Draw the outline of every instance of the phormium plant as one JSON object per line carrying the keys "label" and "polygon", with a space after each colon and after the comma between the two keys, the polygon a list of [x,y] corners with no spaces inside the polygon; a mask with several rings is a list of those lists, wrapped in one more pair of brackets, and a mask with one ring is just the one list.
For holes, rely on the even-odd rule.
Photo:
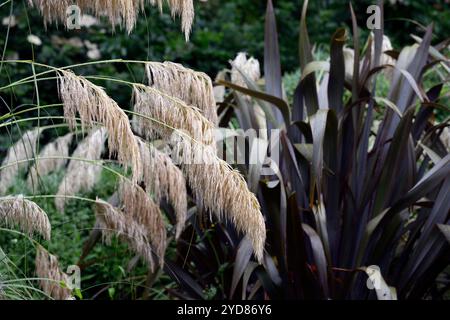
{"label": "phormium plant", "polygon": [[[259,81],[259,66],[252,61],[233,61],[231,74],[218,80],[216,84],[230,89],[219,109],[221,127],[227,127],[241,138],[250,131],[259,133],[247,139],[247,151],[258,145],[270,145],[271,134],[279,134],[280,156],[277,170],[272,176],[262,173],[263,162],[249,160],[239,167],[246,173],[249,188],[258,195],[268,232],[263,266],[251,260],[251,247],[246,239],[241,240],[230,229],[223,226],[203,229],[197,218],[179,242],[178,268],[174,268],[183,285],[183,293],[199,298],[203,290],[222,298],[321,299],[412,299],[443,296],[448,289],[444,271],[448,268],[449,252],[450,156],[440,137],[448,123],[448,117],[439,123],[434,118],[434,110],[439,109],[448,115],[449,108],[444,99],[442,87],[448,87],[448,49],[445,43],[431,45],[433,27],[429,25],[422,38],[415,37],[417,44],[398,50],[383,51],[384,41],[383,29],[376,30],[363,49],[359,39],[356,18],[352,9],[354,51],[345,47],[349,44],[347,31],[341,28],[331,37],[330,58],[326,61],[314,61],[306,23],[307,0],[304,4],[300,27],[300,53],[301,79],[295,91],[293,105],[288,105],[283,97],[275,15],[270,0],[267,7],[264,72],[265,81]],[[424,79],[441,71],[445,74],[430,86]],[[389,81],[389,92],[384,95],[376,86],[381,81]],[[236,148],[232,140],[228,148]]]}

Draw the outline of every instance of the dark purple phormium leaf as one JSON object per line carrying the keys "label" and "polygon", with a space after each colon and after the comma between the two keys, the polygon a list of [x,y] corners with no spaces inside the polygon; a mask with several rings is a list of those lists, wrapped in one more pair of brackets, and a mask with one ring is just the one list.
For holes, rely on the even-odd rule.
{"label": "dark purple phormium leaf", "polygon": [[271,103],[279,109],[283,116],[283,121],[280,123],[290,123],[290,112],[288,104],[283,100],[276,97],[272,95],[267,94],[263,92],[243,87],[237,85],[223,80],[219,80],[218,83],[224,86],[237,91],[245,94],[262,101]]}
{"label": "dark purple phormium leaf", "polygon": [[239,245],[237,250],[236,257],[234,264],[233,275],[230,293],[228,297],[232,298],[239,282],[247,267],[250,261],[253,251],[250,241],[246,238],[244,238]]}
{"label": "dark purple phormium leaf", "polygon": [[439,193],[436,199],[433,207],[422,227],[421,233],[410,259],[409,263],[404,268],[404,272],[401,277],[404,279],[409,279],[416,270],[422,263],[426,256],[429,256],[432,244],[430,240],[431,234],[437,232],[436,226],[439,224],[444,224],[449,219],[450,209],[450,176],[443,183]]}
{"label": "dark purple phormium leaf", "polygon": [[340,186],[339,179],[338,138],[338,119],[334,110],[330,110],[327,117],[327,121],[323,143],[324,147],[324,152],[323,156],[325,165],[327,170],[323,178],[324,189],[323,192],[326,211],[327,227],[329,239],[329,244],[332,262],[337,263],[338,250],[341,239],[341,213],[339,209],[339,203],[340,197],[339,190]]}
{"label": "dark purple phormium leaf", "polygon": [[[358,208],[364,207],[361,201],[362,199],[362,193],[367,175],[368,157],[369,138],[371,129],[373,122],[373,114],[375,102],[375,99],[370,99],[360,138],[357,142],[356,152],[357,156],[356,170],[355,174],[357,177],[355,192],[356,199],[358,203]],[[369,75],[375,68],[375,70],[379,67],[381,58],[384,33],[384,0],[378,0],[378,6],[380,9],[382,23],[381,28],[374,31],[375,36],[374,51],[374,56],[375,58],[370,67],[367,77],[371,77]],[[363,221],[367,221],[368,210],[364,210],[358,219],[357,240],[362,236],[363,229]],[[377,76],[378,72],[376,72],[373,81],[372,92],[377,92]],[[362,87],[370,84],[363,80]]]}
{"label": "dark purple phormium leaf", "polygon": [[190,294],[197,298],[203,299],[204,298],[202,289],[194,279],[186,272],[182,269],[176,264],[172,262],[168,259],[166,259],[165,264],[164,270],[171,278],[182,286],[184,290],[185,290]]}
{"label": "dark purple phormium leaf", "polygon": [[[303,71],[308,63],[312,62],[313,58],[307,28],[306,20],[306,16],[308,4],[308,0],[305,0],[303,4],[302,13],[300,24],[300,38],[299,42],[300,64],[301,70]],[[316,78],[313,72],[308,76],[300,83],[302,91],[307,112],[309,116],[313,115],[319,108],[318,98],[317,94],[316,83]]]}
{"label": "dark purple phormium leaf", "polygon": [[[297,86],[294,93],[292,111],[292,123],[304,121],[304,97],[302,93],[301,81]],[[300,143],[303,141],[301,136],[299,132],[298,132],[293,128],[293,124],[289,124],[288,133],[289,137],[293,143]]]}
{"label": "dark purple phormium leaf", "polygon": [[299,168],[296,157],[294,148],[285,133],[282,133],[281,138],[282,148],[284,157],[283,160],[283,170],[285,166],[290,169],[284,172],[285,176],[285,181],[290,183],[292,191],[296,192],[297,201],[302,205],[307,205],[307,199],[306,186]]}
{"label": "dark purple phormium leaf", "polygon": [[[357,22],[357,19],[351,1],[350,3],[350,9],[352,21],[353,36],[354,54],[353,78],[352,83],[352,101],[355,102],[359,99],[360,84],[359,80],[360,72],[360,55],[359,34]],[[353,120],[357,120],[358,116],[357,118]]]}
{"label": "dark purple phormium leaf", "polygon": [[393,205],[389,210],[387,216],[389,217],[412,205],[421,198],[425,196],[440,184],[444,179],[450,175],[450,154],[449,154],[433,167],[419,182]]}
{"label": "dark purple phormium leaf", "polygon": [[[380,28],[375,29],[374,32],[375,39],[374,48],[374,53],[375,61],[374,59],[372,68],[380,65],[380,63],[382,52],[382,48],[384,33],[384,0],[377,0],[377,4],[380,9],[380,16],[381,24]],[[375,90],[372,91],[375,92]]]}
{"label": "dark purple phormium leaf", "polygon": [[253,106],[248,103],[247,104],[247,100],[243,98],[239,92],[235,92],[233,93],[237,108],[236,107],[235,113],[240,125],[240,126],[243,130],[247,130],[256,126],[256,121],[254,121],[254,117],[251,116],[251,109],[253,109]]}
{"label": "dark purple phormium leaf", "polygon": [[398,180],[395,174],[400,172],[402,162],[405,158],[404,155],[407,150],[412,124],[412,120],[414,113],[414,109],[409,109],[403,116],[391,142],[389,148],[379,182],[377,185],[377,192],[374,204],[373,215],[375,216],[381,213],[383,209],[389,206],[393,199],[395,183]]}
{"label": "dark purple phormium leaf", "polygon": [[[265,22],[264,60],[264,74],[266,86],[266,92],[269,94],[282,99],[283,96],[282,91],[282,86],[281,65],[278,39],[278,35],[276,23],[276,19],[273,7],[272,0],[267,0],[267,8]],[[283,122],[283,117],[279,110],[273,107],[272,111],[275,118],[279,122]]]}
{"label": "dark purple phormium leaf", "polygon": [[328,280],[328,264],[326,258],[324,248],[321,239],[314,229],[307,224],[303,224],[302,226],[305,233],[308,237],[310,241],[313,253],[315,264],[318,270],[320,282],[324,291],[324,295],[327,299],[329,297]]}
{"label": "dark purple phormium leaf", "polygon": [[[397,226],[400,218],[399,213],[405,208],[412,205],[415,202],[426,195],[432,190],[436,188],[442,180],[446,178],[450,173],[450,155],[445,159],[444,159],[411,190],[407,195],[391,208],[384,211],[372,229],[374,234],[378,234],[379,242],[378,240],[377,247],[378,255],[385,250],[395,248],[392,235],[387,234],[390,232],[392,234],[391,230]],[[438,206],[432,210],[444,211],[440,213],[448,219],[449,210],[448,205],[448,200],[446,203],[445,192],[448,194],[448,184],[442,187],[441,192],[441,197],[436,200],[435,205]],[[402,265],[402,270],[401,272],[403,277],[408,276],[406,265]],[[416,226],[421,229],[423,229],[423,223],[427,220],[422,220],[421,224]],[[422,240],[427,244],[429,239],[426,235]],[[443,208],[439,207],[444,203],[447,207]],[[411,252],[410,250],[407,257],[411,257]],[[405,280],[400,284],[405,286]],[[406,248],[412,248],[412,244],[411,246],[406,246]],[[412,242],[415,238],[411,238]],[[376,259],[376,256],[371,255]],[[412,277],[411,273],[408,274]],[[445,193],[442,192],[443,189]]]}
{"label": "dark purple phormium leaf", "polygon": [[337,115],[339,115],[343,108],[343,99],[345,79],[345,63],[343,49],[347,39],[346,29],[343,28],[336,31],[332,38],[331,42],[330,57],[330,73],[328,85],[328,94],[329,108],[335,110]]}
{"label": "dark purple phormium leaf", "polygon": [[316,277],[314,276],[310,267],[314,262],[309,260],[310,253],[308,252],[307,245],[306,236],[302,226],[303,224],[302,217],[304,216],[303,213],[298,206],[295,195],[291,195],[288,200],[288,225],[287,229],[288,237],[288,269],[289,277],[287,282],[283,284],[287,288],[283,289],[292,297],[299,299],[304,299],[313,298],[322,299],[324,295],[323,291],[320,287],[320,283],[316,282]]}
{"label": "dark purple phormium leaf", "polygon": [[[413,129],[413,138],[415,139],[416,143],[425,129],[427,124],[428,120],[433,113],[433,108],[424,106],[422,105],[418,114],[415,121]],[[427,92],[427,96],[430,102],[436,102],[440,95],[443,87],[443,83],[437,85],[432,88]]]}
{"label": "dark purple phormium leaf", "polygon": [[[409,82],[404,79],[400,75],[400,71],[395,70],[393,80],[398,80],[391,84],[391,88],[388,99],[393,102],[403,114],[406,110],[406,109],[413,106],[414,98],[414,91]],[[419,82],[421,78],[423,69],[427,62],[432,34],[432,26],[429,26],[421,44],[406,71],[408,71],[416,82]],[[380,156],[382,160],[386,154],[387,143],[391,138],[400,120],[398,116],[391,110],[386,110],[385,118],[380,128],[377,137],[376,146],[381,154]]]}
{"label": "dark purple phormium leaf", "polygon": [[286,276],[287,273],[284,254],[283,254],[285,246],[282,242],[286,235],[282,233],[283,231],[281,214],[281,201],[280,197],[284,188],[279,182],[274,186],[270,186],[269,181],[262,181],[259,190],[258,198],[261,206],[261,210],[266,219],[267,237],[267,244],[266,249],[269,255],[283,258],[279,262],[279,268],[281,276]]}

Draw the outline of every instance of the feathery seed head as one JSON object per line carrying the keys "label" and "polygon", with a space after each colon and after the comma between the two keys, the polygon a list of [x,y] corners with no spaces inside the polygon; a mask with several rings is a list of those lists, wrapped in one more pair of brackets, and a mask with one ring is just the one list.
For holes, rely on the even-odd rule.
{"label": "feathery seed head", "polygon": [[41,151],[38,158],[30,169],[27,181],[30,188],[37,184],[39,176],[43,176],[47,175],[52,172],[56,171],[64,167],[68,159],[66,159],[69,155],[69,148],[73,138],[73,133],[70,133],[55,140],[55,141],[46,145]]}
{"label": "feathery seed head", "polygon": [[37,248],[36,259],[36,274],[40,280],[40,285],[43,291],[51,297],[56,300],[72,300],[71,290],[65,287],[61,286],[60,282],[66,283],[67,285],[69,279],[67,275],[60,270],[58,259],[57,257],[51,254],[45,249],[41,246],[39,244]]}
{"label": "feathery seed head", "polygon": [[107,134],[106,128],[100,128],[91,132],[83,141],[79,143],[72,156],[73,160],[70,161],[67,170],[63,179],[59,186],[55,200],[55,205],[60,212],[64,211],[66,201],[65,196],[73,196],[82,191],[86,191],[92,189],[97,181],[102,171],[102,166],[89,162],[89,160],[96,161],[100,160],[104,150]]}
{"label": "feathery seed head", "polygon": [[182,26],[182,30],[185,34],[186,41],[189,37],[191,31],[195,14],[194,9],[193,0],[100,0],[28,0],[29,5],[38,9],[43,16],[45,26],[53,22],[66,24],[67,20],[67,10],[70,6],[75,5],[79,7],[83,13],[93,13],[98,17],[103,16],[107,16],[114,29],[117,24],[124,27],[130,34],[136,24],[138,14],[143,11],[145,2],[147,2],[154,6],[158,6],[161,12],[165,1],[169,6],[173,17],[177,16],[181,17]]}
{"label": "feathery seed head", "polygon": [[260,69],[260,65],[258,60],[251,57],[247,59],[246,53],[240,52],[236,57],[234,61],[232,61],[232,65],[231,80],[233,81],[231,82],[243,87],[247,87],[247,84],[242,75],[241,72],[245,74],[249,79],[255,82],[259,80],[261,76]]}
{"label": "feathery seed head", "polygon": [[147,233],[145,228],[134,220],[127,218],[125,214],[107,202],[97,199],[95,209],[97,224],[97,228],[101,230],[104,240],[109,244],[113,234],[117,236],[128,244],[131,249],[137,254],[141,256],[148,264],[153,271],[155,267],[152,253],[152,249],[148,239]]}
{"label": "feathery seed head", "polygon": [[59,79],[60,89],[60,95],[64,105],[64,114],[71,127],[74,127],[76,113],[78,112],[83,125],[91,125],[99,123],[108,129],[108,145],[111,154],[117,154],[118,160],[126,167],[131,164],[133,172],[133,181],[137,181],[141,173],[141,165],[140,161],[139,148],[135,139],[127,116],[114,100],[109,97],[104,90],[84,78],[67,71],[60,71]]}
{"label": "feathery seed head", "polygon": [[124,213],[129,221],[134,220],[145,229],[152,245],[155,254],[159,260],[160,266],[163,266],[165,252],[167,245],[167,238],[165,226],[162,214],[159,207],[153,201],[140,186],[125,179],[121,179],[118,192]]}
{"label": "feathery seed head", "polygon": [[192,106],[187,105],[184,101],[166,94],[152,87],[140,85],[134,85],[134,111],[140,115],[134,115],[133,126],[136,132],[148,139],[153,139],[159,137],[169,140],[175,130],[184,132],[195,140],[210,146],[215,143],[214,132],[214,125],[204,117],[198,109]]}
{"label": "feathery seed head", "polygon": [[49,240],[51,236],[51,225],[47,215],[37,204],[24,198],[22,195],[12,197],[6,197],[0,198],[0,224],[6,225],[8,227],[17,227],[30,236],[34,234],[39,234],[47,240]]}
{"label": "feathery seed head", "polygon": [[[249,190],[245,181],[241,174],[237,171],[232,169],[226,162],[217,157],[215,149],[182,138],[177,140],[173,147],[176,163],[180,163],[183,171],[195,195],[195,198],[208,210],[215,213],[219,219],[227,218],[236,226],[237,230],[246,234],[252,243],[255,255],[260,262],[262,262],[266,233],[265,222],[261,212],[259,203],[255,195]],[[199,162],[199,158],[195,159],[200,153],[202,162]]]}
{"label": "feathery seed head", "polygon": [[9,187],[12,186],[21,169],[28,168],[29,162],[22,162],[25,160],[34,158],[36,153],[36,146],[38,142],[39,136],[42,130],[39,128],[34,128],[34,129],[27,131],[22,135],[21,139],[14,144],[8,151],[6,156],[2,163],[2,167],[7,166],[0,170],[0,195],[5,194]]}
{"label": "feathery seed head", "polygon": [[180,64],[169,62],[160,63],[156,62],[148,62],[146,65],[146,71],[148,80],[150,86],[159,90],[171,96],[181,99],[188,105],[192,105],[199,108],[204,116],[216,126],[218,121],[214,91],[211,78],[206,74],[202,72],[198,72],[184,67]]}
{"label": "feathery seed head", "polygon": [[187,198],[186,183],[182,171],[173,163],[168,155],[160,151],[151,145],[146,144],[144,141],[139,139],[139,143],[141,156],[141,160],[143,164],[143,170],[142,181],[145,185],[147,191],[151,193],[159,203],[162,198],[166,198],[173,208],[177,219],[176,232],[176,239],[178,239],[185,225],[187,212]]}

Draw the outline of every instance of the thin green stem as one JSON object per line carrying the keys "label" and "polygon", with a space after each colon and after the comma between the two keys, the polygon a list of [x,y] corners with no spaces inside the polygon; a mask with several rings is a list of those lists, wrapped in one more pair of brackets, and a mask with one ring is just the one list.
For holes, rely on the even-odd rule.
{"label": "thin green stem", "polygon": [[40,109],[44,109],[48,108],[59,107],[63,106],[63,104],[55,104],[43,105],[39,106],[35,104],[26,104],[29,106],[35,106],[32,108],[30,108],[23,110],[15,112],[9,112],[2,116],[0,116],[0,121],[25,113]]}
{"label": "thin green stem", "polygon": [[[4,60],[3,63],[13,63],[32,64],[41,67],[51,69],[37,74],[36,73],[36,78],[56,71],[63,71],[69,69],[82,67],[87,66],[100,64],[119,63],[128,63],[143,64],[147,64],[151,61],[128,60],[120,59],[111,59],[109,60],[92,61],[76,64],[65,66],[60,68],[40,63],[35,62],[31,60]],[[11,87],[21,84],[25,81],[33,79],[34,76],[30,76],[25,78],[24,78],[8,85],[0,88],[0,92]]]}
{"label": "thin green stem", "polygon": [[[6,164],[2,166],[0,166],[0,171],[12,166],[14,166],[22,163],[26,163],[40,159],[42,160],[61,159],[86,162],[95,165],[100,166],[104,169],[116,175],[121,178],[129,180],[128,178],[119,172],[111,168],[104,165],[103,164],[104,160],[93,160],[82,158],[66,156],[49,156],[47,157],[37,157],[29,158],[12,162]],[[108,161],[112,162],[112,159]]]}

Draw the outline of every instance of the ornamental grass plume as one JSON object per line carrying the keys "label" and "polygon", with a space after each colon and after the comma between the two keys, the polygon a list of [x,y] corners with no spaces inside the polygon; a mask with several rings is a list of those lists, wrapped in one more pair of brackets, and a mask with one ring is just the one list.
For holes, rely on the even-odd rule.
{"label": "ornamental grass plume", "polygon": [[47,240],[50,240],[51,234],[51,225],[47,215],[36,203],[25,199],[22,195],[12,197],[6,197],[0,198],[0,224],[10,228],[17,227],[23,232],[30,236],[38,234]]}
{"label": "ornamental grass plume", "polygon": [[5,158],[2,163],[0,171],[0,195],[5,194],[9,188],[13,185],[16,178],[20,171],[28,167],[29,162],[23,160],[25,160],[34,158],[36,153],[37,144],[41,130],[38,127],[25,132],[19,140],[11,147],[9,149]]}
{"label": "ornamental grass plume", "polygon": [[262,262],[266,233],[265,222],[261,212],[259,203],[256,197],[248,188],[246,182],[240,173],[232,168],[224,161],[216,156],[215,149],[209,146],[203,146],[184,137],[179,136],[172,140],[172,156],[176,159],[175,162],[180,164],[197,201],[200,201],[201,205],[209,211],[215,213],[219,220],[227,219],[235,225],[238,231],[243,232],[251,241],[255,255],[259,262]]}
{"label": "ornamental grass plume", "polygon": [[35,262],[35,269],[37,277],[40,279],[39,282],[42,289],[45,293],[51,297],[56,300],[72,300],[71,290],[69,288],[61,286],[61,283],[67,284],[69,279],[67,275],[60,270],[58,259],[57,257],[51,254],[45,249],[38,244]]}
{"label": "ornamental grass plume", "polygon": [[[226,93],[226,89],[225,86],[221,85],[215,85],[213,88],[214,96],[215,100],[217,103],[221,103],[224,102]],[[227,72],[226,70],[222,70],[218,72],[215,78],[215,82],[224,81],[226,80],[226,76]]]}
{"label": "ornamental grass plume", "polygon": [[153,251],[159,260],[159,264],[162,268],[164,264],[164,257],[167,244],[167,237],[164,220],[160,209],[139,185],[130,181],[125,179],[121,179],[118,190],[119,198],[128,223],[137,223],[144,228],[153,248]]}
{"label": "ornamental grass plume", "polygon": [[232,67],[231,78],[232,83],[236,84],[243,87],[247,87],[247,83],[243,77],[241,72],[245,74],[251,81],[257,82],[261,78],[260,65],[258,60],[252,57],[248,58],[246,53],[240,52],[236,57],[231,63]]}
{"label": "ornamental grass plume", "polygon": [[64,115],[72,129],[74,126],[76,113],[78,112],[83,126],[99,123],[108,129],[108,146],[110,151],[110,155],[117,154],[118,161],[126,167],[131,164],[133,176],[133,181],[137,181],[141,173],[141,166],[139,148],[134,135],[128,118],[124,111],[119,107],[115,101],[108,96],[104,90],[84,78],[67,71],[59,71],[59,85],[60,95],[64,105]]}
{"label": "ornamental grass plume", "polygon": [[[180,16],[182,23],[182,29],[185,34],[186,40],[189,40],[190,31],[191,31],[195,15],[193,0],[167,0],[171,10],[172,17]],[[163,0],[150,0],[150,3],[157,3],[161,9],[161,7]]]}
{"label": "ornamental grass plume", "polygon": [[184,132],[197,141],[207,145],[214,145],[214,125],[202,115],[198,108],[188,105],[180,99],[171,96],[151,87],[135,84],[134,87],[134,112],[138,114],[134,116],[133,123],[134,130],[140,135],[148,139],[152,139],[160,137],[168,141],[175,130]]}
{"label": "ornamental grass plume", "polygon": [[102,232],[103,240],[109,245],[113,236],[117,236],[122,240],[127,243],[131,250],[140,256],[150,267],[153,271],[155,268],[155,264],[153,258],[151,246],[149,242],[146,230],[143,226],[137,223],[134,219],[130,219],[122,212],[107,202],[97,199],[95,206],[96,222],[96,227]]}
{"label": "ornamental grass plume", "polygon": [[[261,78],[260,64],[258,60],[252,57],[248,58],[246,53],[240,52],[233,61],[230,62],[232,67],[231,72],[231,82],[244,88],[248,88],[248,80],[257,83]],[[266,115],[262,107],[257,103],[248,95],[241,95],[238,101],[242,99],[244,100],[240,107],[236,112],[238,114],[242,114],[243,110],[251,107],[255,116],[254,120],[260,130],[260,136],[267,140],[267,122]]]}
{"label": "ornamental grass plume", "polygon": [[99,161],[104,150],[107,134],[107,130],[104,128],[99,128],[90,133],[83,141],[79,143],[72,156],[73,160],[70,161],[65,175],[58,188],[57,195],[55,199],[55,205],[60,212],[63,212],[65,208],[66,196],[73,196],[82,191],[87,191],[93,188],[99,177],[102,171],[102,167],[89,161]]}
{"label": "ornamental grass plume", "polygon": [[172,161],[168,155],[160,151],[151,145],[139,139],[139,143],[141,156],[141,160],[143,164],[143,170],[142,181],[145,185],[146,190],[154,196],[158,203],[164,198],[172,205],[176,216],[176,233],[175,238],[178,239],[185,226],[187,214],[187,197],[186,182],[182,172]]}
{"label": "ornamental grass plume", "polygon": [[34,164],[30,169],[27,180],[28,185],[31,189],[36,184],[40,176],[45,176],[64,167],[67,162],[67,158],[69,155],[69,151],[70,145],[73,139],[73,133],[69,133],[44,146],[41,151],[38,157]]}
{"label": "ornamental grass plume", "polygon": [[195,106],[199,108],[207,119],[217,126],[218,120],[213,84],[211,78],[206,74],[202,72],[198,72],[184,67],[180,64],[169,62],[160,63],[156,62],[148,62],[146,65],[146,72],[148,80],[150,86],[155,88],[169,95],[183,100],[186,104]]}
{"label": "ornamental grass plume", "polygon": [[97,17],[106,16],[114,28],[117,25],[124,27],[129,34],[134,28],[136,24],[138,15],[144,8],[146,2],[158,7],[162,11],[164,3],[167,3],[170,8],[173,19],[178,16],[181,17],[182,29],[188,41],[195,15],[193,0],[57,0],[28,0],[29,5],[38,9],[44,19],[44,24],[47,25],[53,22],[66,24],[68,22],[67,13],[69,7],[75,5],[79,7],[83,13],[94,13]]}

